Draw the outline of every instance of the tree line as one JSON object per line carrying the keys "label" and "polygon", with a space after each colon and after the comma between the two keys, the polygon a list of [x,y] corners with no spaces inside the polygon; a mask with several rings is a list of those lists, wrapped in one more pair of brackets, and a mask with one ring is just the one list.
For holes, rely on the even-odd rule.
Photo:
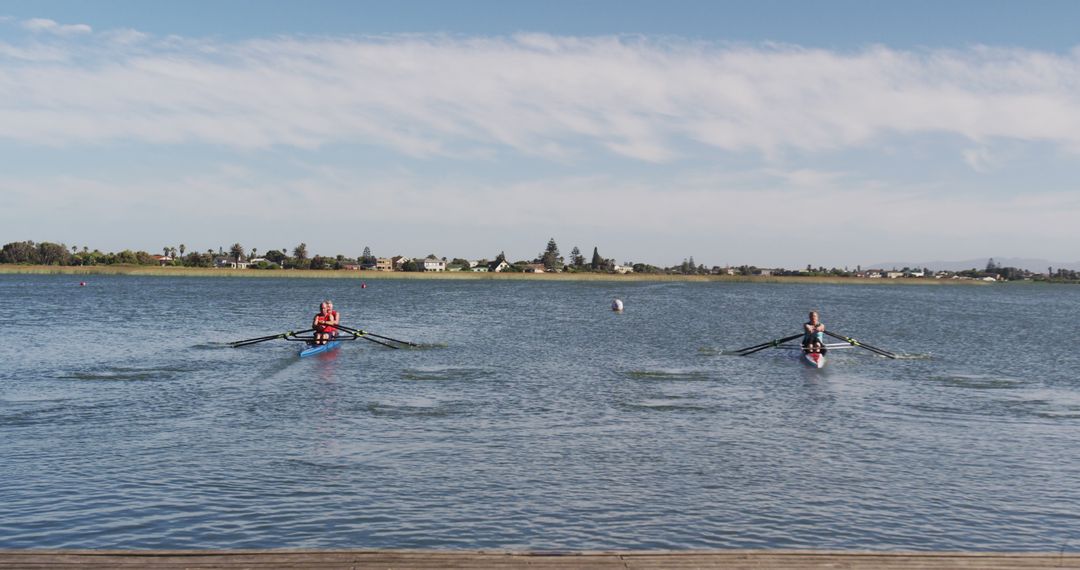
{"label": "tree line", "polygon": [[[290,248],[270,249],[260,253],[257,248],[247,249],[238,242],[226,249],[191,251],[183,244],[162,247],[160,256],[143,251],[103,252],[99,250],[50,242],[19,241],[6,244],[0,249],[0,264],[13,264],[77,266],[112,265],[166,265],[190,267],[213,267],[228,263],[246,263],[250,268],[267,270],[284,269],[334,270],[355,267],[373,269],[378,261],[367,246],[357,257],[311,255],[305,242]],[[531,271],[541,265],[545,272],[595,272],[608,273],[619,271],[649,274],[703,275],[715,274],[719,268],[697,263],[692,255],[672,267],[660,267],[642,263],[616,263],[614,259],[603,257],[595,246],[589,259],[575,245],[567,258],[563,256],[554,238],[550,238],[544,248],[534,258],[510,261],[502,251],[492,261],[438,258],[447,263],[447,267],[468,270],[474,265],[501,266],[501,271],[512,272]],[[975,279],[990,277],[1011,281],[1024,279],[1060,282],[1080,282],[1080,271],[1048,267],[1046,274],[1039,274],[1013,267],[1003,267],[991,258],[984,269],[972,269],[955,272],[957,276]],[[767,270],[771,275],[794,276],[856,277],[863,274],[862,269],[814,267],[809,263],[804,270],[772,269]],[[724,269],[734,275],[756,275],[763,272],[757,266],[742,265]],[[408,259],[400,266],[402,271],[423,271],[422,260]],[[933,273],[927,268],[902,268],[904,274],[921,273],[928,276]]]}

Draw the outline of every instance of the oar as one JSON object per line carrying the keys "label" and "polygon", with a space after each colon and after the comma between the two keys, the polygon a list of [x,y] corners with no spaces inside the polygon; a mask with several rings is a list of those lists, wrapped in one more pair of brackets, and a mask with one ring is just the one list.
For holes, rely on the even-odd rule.
{"label": "oar", "polygon": [[863,348],[880,355],[893,359],[899,358],[898,356],[892,352],[863,343],[855,339],[838,334],[829,331],[825,331],[825,334],[837,339],[842,340],[850,344],[850,345]]}
{"label": "oar", "polygon": [[414,347],[419,347],[420,345],[412,342],[400,340],[376,334],[375,333],[365,332],[366,335],[387,340]]}
{"label": "oar", "polygon": [[802,332],[791,336],[766,342],[761,344],[734,351],[741,356],[745,356],[772,347],[778,346],[789,341],[793,340],[802,336]]}
{"label": "oar", "polygon": [[370,336],[379,336],[377,335],[373,335],[362,330],[356,329],[338,324],[334,326],[354,335],[354,338],[360,338],[394,349],[400,349],[400,347],[368,337]]}
{"label": "oar", "polygon": [[[362,336],[367,340],[374,340],[366,337],[373,337],[382,339],[413,347],[418,347],[418,344],[389,337],[341,325],[334,325],[348,332]],[[390,347],[391,345],[383,343],[379,343]],[[401,348],[395,346],[393,348]]]}
{"label": "oar", "polygon": [[281,339],[312,331],[315,329],[307,329],[300,331],[292,331],[268,336],[242,340],[231,342],[230,345],[235,348],[277,339]]}

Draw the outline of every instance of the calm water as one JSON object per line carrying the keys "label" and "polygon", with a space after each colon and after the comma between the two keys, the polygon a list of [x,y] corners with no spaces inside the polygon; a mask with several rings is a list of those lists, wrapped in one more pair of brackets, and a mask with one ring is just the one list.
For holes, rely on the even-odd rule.
{"label": "calm water", "polygon": [[[981,287],[758,285],[735,284],[374,281],[365,290],[354,280],[92,277],[84,288],[71,276],[0,276],[0,548],[191,548],[324,547],[589,549],[808,548],[863,549],[1078,550],[1080,535],[1080,287],[1013,285]],[[323,297],[333,297],[345,324],[424,344],[420,349],[394,351],[359,340],[328,356],[298,360],[298,344],[278,341],[232,350],[227,341],[304,328]],[[818,308],[829,328],[912,357],[891,362],[862,351],[835,352],[826,370],[811,370],[772,349],[743,359],[718,353],[793,333],[810,308]],[[616,295],[627,303],[623,315],[608,310]]]}

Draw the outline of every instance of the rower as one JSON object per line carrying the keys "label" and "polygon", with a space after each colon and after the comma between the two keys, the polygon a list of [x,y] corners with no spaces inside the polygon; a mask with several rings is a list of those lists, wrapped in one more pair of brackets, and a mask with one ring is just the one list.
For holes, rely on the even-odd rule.
{"label": "rower", "polygon": [[805,352],[810,353],[825,353],[826,349],[824,345],[824,336],[825,328],[824,324],[820,322],[817,311],[811,311],[808,316],[809,320],[803,326],[804,332],[801,344]]}
{"label": "rower", "polygon": [[340,317],[337,311],[333,310],[333,303],[329,300],[324,300],[320,305],[320,311],[313,317],[312,327],[314,330],[315,345],[324,345],[337,335],[337,328],[334,326],[340,323]]}

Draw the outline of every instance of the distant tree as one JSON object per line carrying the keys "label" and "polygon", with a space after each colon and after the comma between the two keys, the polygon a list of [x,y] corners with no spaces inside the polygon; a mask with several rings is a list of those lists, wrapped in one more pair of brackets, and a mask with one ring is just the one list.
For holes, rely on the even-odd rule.
{"label": "distant tree", "polygon": [[167,257],[169,256],[170,248],[169,246],[165,246],[163,249],[163,256]]}
{"label": "distant tree", "polygon": [[186,247],[184,244],[180,244],[179,247],[179,252],[181,257],[183,257],[185,253],[186,249]]}
{"label": "distant tree", "polygon": [[24,241],[5,244],[0,252],[0,262],[4,263],[27,264],[38,263],[37,247],[33,241]]}
{"label": "distant tree", "polygon": [[256,258],[257,256],[257,248],[253,248],[255,247],[251,248],[250,258]]}
{"label": "distant tree", "polygon": [[66,265],[69,263],[70,255],[67,250],[66,245],[48,242],[38,243],[38,263],[45,265]]}
{"label": "distant tree", "polygon": [[241,262],[244,255],[244,248],[238,243],[234,243],[230,248],[230,254],[234,261],[238,263]]}
{"label": "distant tree", "polygon": [[185,259],[185,265],[195,267],[212,267],[213,265],[214,257],[211,251],[205,254],[202,254],[198,252],[191,252]]}
{"label": "distant tree", "polygon": [[134,265],[139,263],[139,259],[135,252],[128,250],[123,250],[114,256],[112,263],[123,264],[130,264]]}
{"label": "distant tree", "polygon": [[417,272],[421,270],[420,266],[414,259],[410,259],[404,263],[401,269],[406,272]]}
{"label": "distant tree", "polygon": [[584,257],[581,253],[580,249],[576,246],[574,246],[571,251],[570,256],[570,263],[573,267],[578,268],[584,266],[585,262]]}
{"label": "distant tree", "polygon": [[301,243],[293,249],[293,256],[298,262],[302,262],[306,260],[308,253],[306,243]]}
{"label": "distant tree", "polygon": [[604,258],[601,257],[598,252],[598,249],[595,245],[590,266],[593,271],[600,270],[604,265]]}
{"label": "distant tree", "polygon": [[693,256],[690,256],[688,264],[688,273],[692,274],[696,272],[697,271],[697,267],[694,261],[694,260]]}
{"label": "distant tree", "polygon": [[320,255],[316,255],[311,258],[310,264],[310,269],[317,270],[328,269],[330,265],[329,259],[324,257]]}
{"label": "distant tree", "polygon": [[286,256],[284,252],[276,250],[269,250],[264,256],[268,261],[274,263],[283,267]]}
{"label": "distant tree", "polygon": [[494,261],[494,262],[497,266],[499,263],[507,261],[504,250],[503,252],[502,250],[496,257]]}
{"label": "distant tree", "polygon": [[540,262],[544,264],[545,269],[551,271],[557,271],[561,269],[564,261],[560,255],[559,250],[554,238],[550,238],[544,252],[540,258]]}
{"label": "distant tree", "polygon": [[360,261],[362,263],[370,263],[376,261],[371,252],[371,247],[365,246]]}

